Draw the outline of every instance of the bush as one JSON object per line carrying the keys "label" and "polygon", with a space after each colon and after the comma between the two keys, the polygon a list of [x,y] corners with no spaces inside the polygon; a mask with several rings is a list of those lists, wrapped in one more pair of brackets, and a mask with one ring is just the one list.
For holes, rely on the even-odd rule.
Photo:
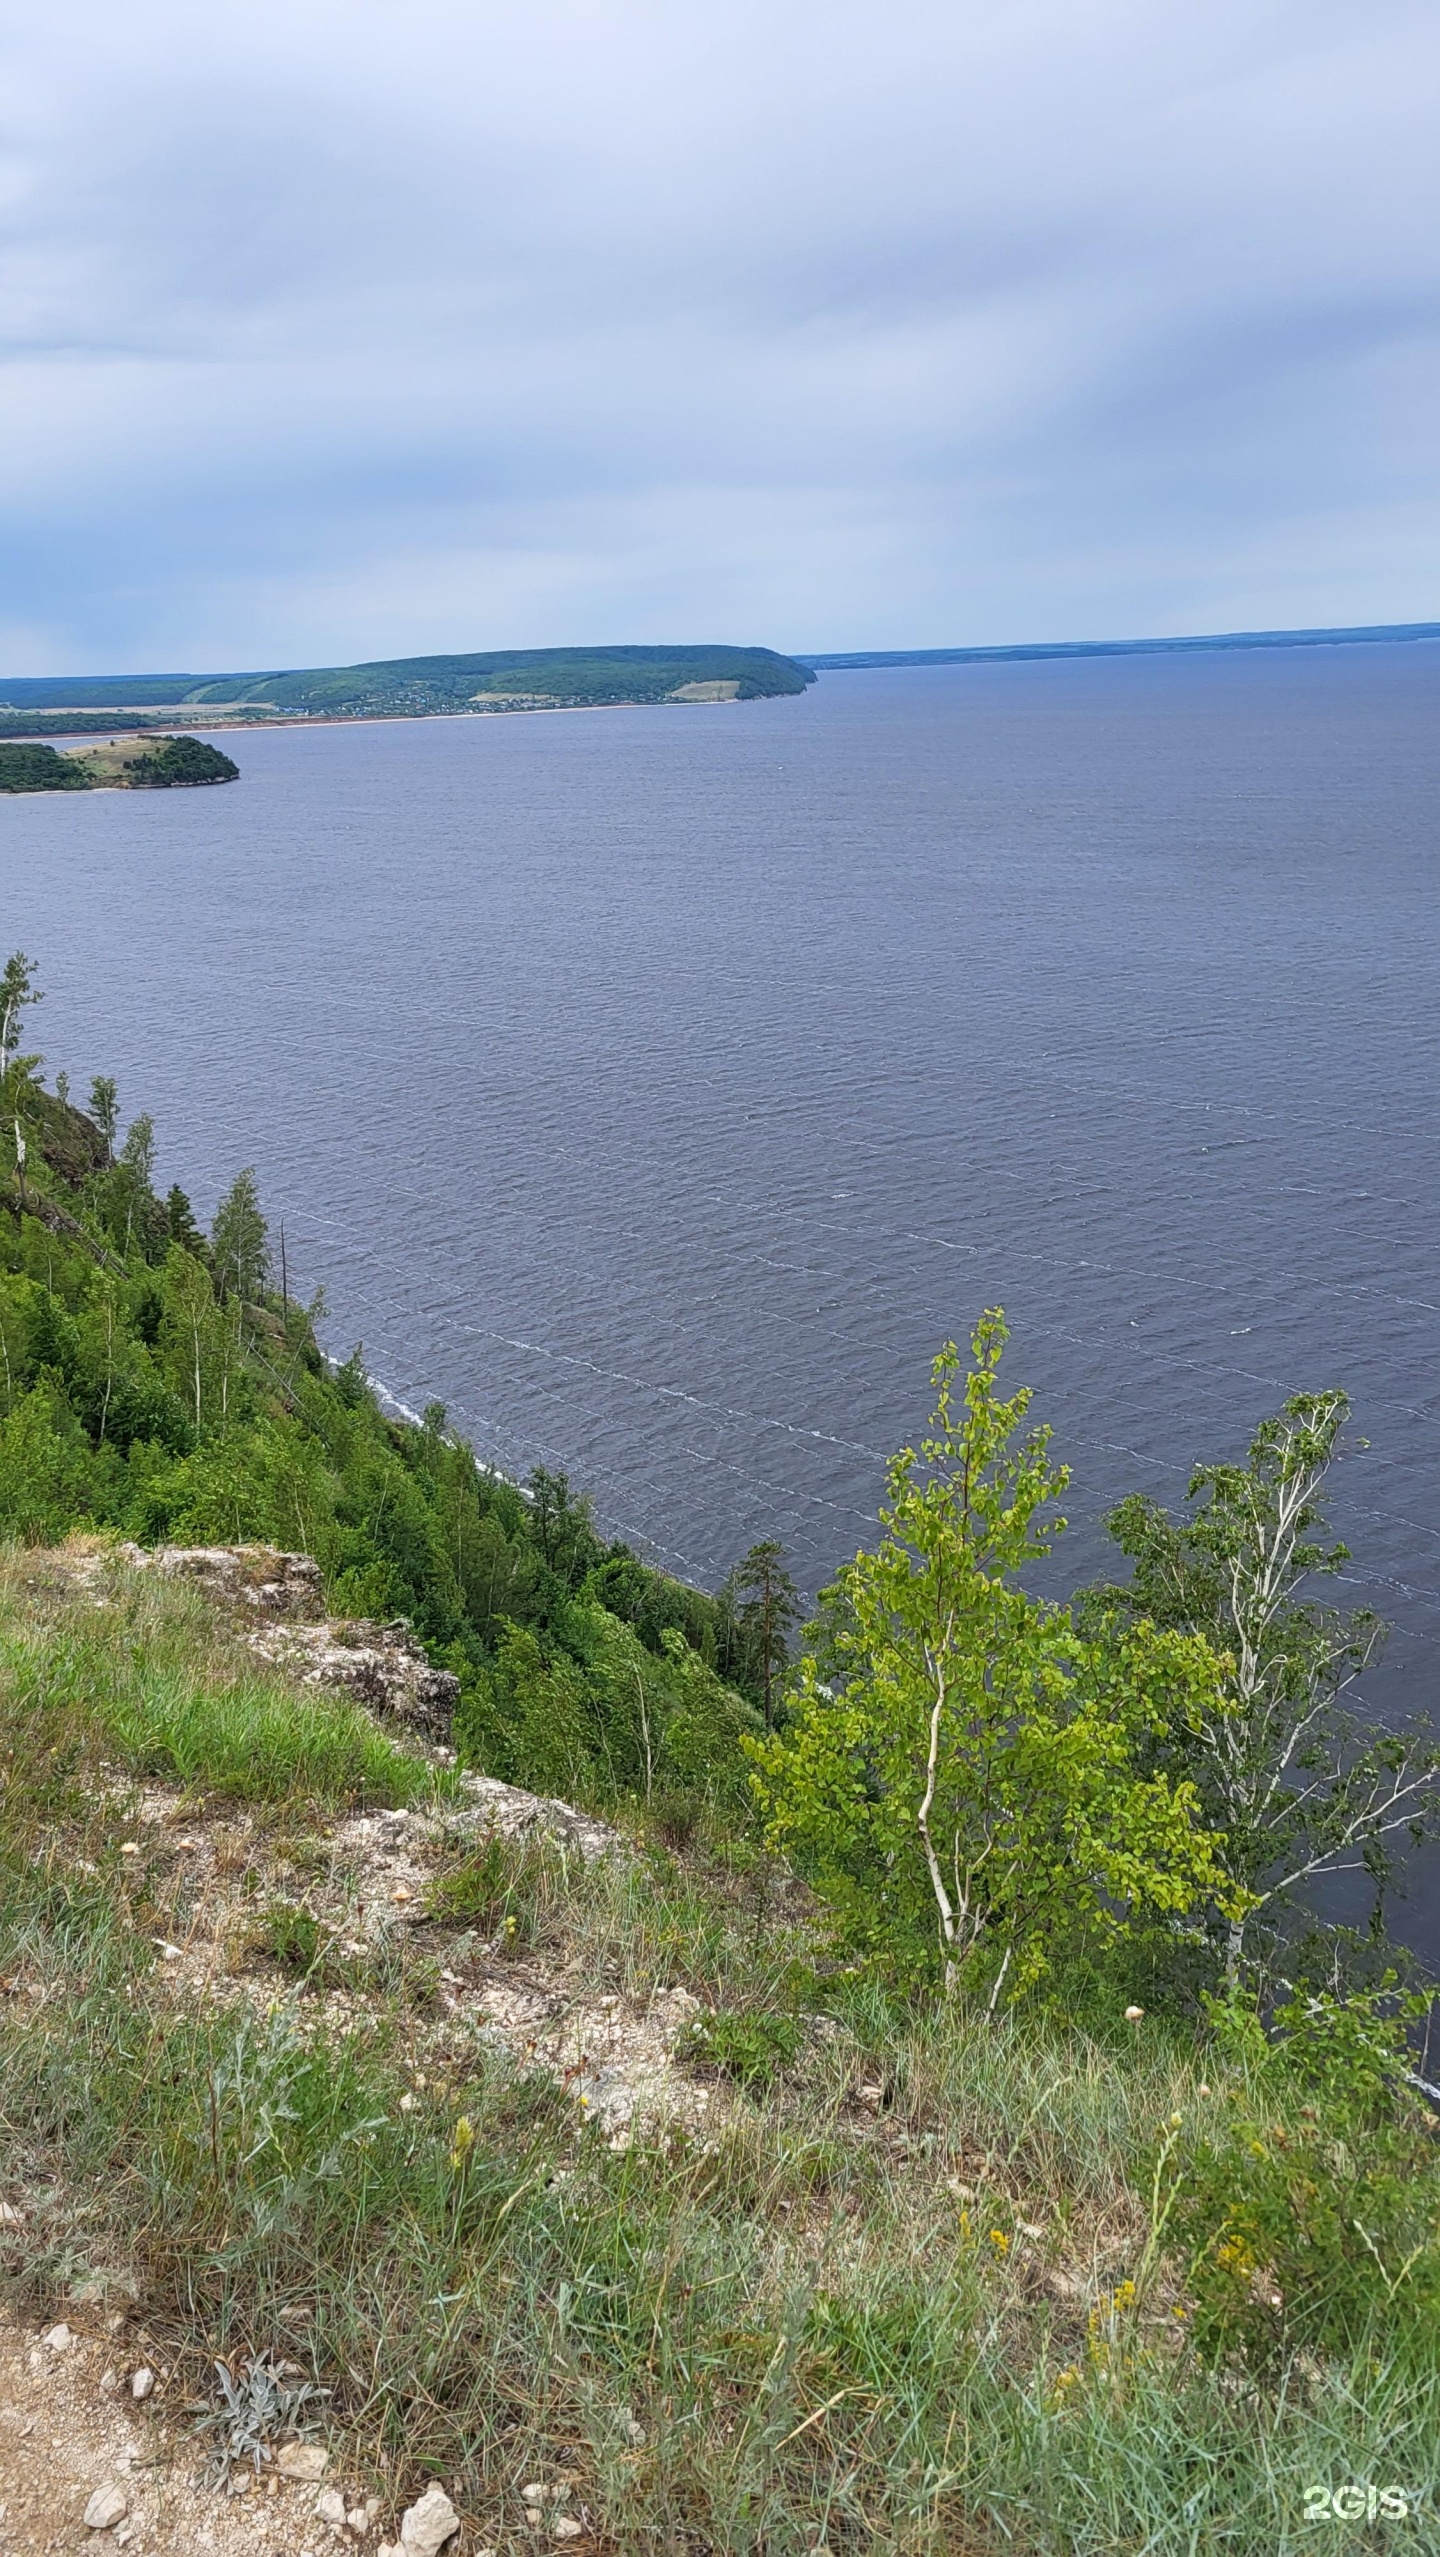
{"label": "bush", "polygon": [[1192,2141],[1181,2162],[1172,2227],[1188,2251],[1196,2344],[1209,2361],[1237,2358],[1257,2368],[1277,2363],[1300,2347],[1330,2354],[1432,2352],[1440,2323],[1440,2141],[1435,2120],[1407,2083],[1407,2028],[1428,2003],[1423,1997],[1397,1997],[1390,1985],[1344,2002],[1320,1995],[1279,2009],[1271,2042],[1253,2012],[1216,2002],[1218,2057],[1236,2072],[1222,2094],[1206,2101],[1216,2126]]}
{"label": "bush", "polygon": [[800,2024],[793,2016],[762,2010],[713,2012],[695,2017],[677,2046],[679,2057],[695,2065],[705,2066],[730,2077],[751,2092],[767,2090],[798,2055],[802,2037]]}

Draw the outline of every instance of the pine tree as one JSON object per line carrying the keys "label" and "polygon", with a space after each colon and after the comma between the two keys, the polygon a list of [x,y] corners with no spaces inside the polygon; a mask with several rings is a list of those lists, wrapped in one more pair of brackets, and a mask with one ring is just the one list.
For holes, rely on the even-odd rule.
{"label": "pine tree", "polygon": [[774,1726],[774,1689],[788,1662],[788,1637],[802,1613],[796,1585],[785,1566],[783,1545],[767,1539],[753,1546],[730,1574],[719,1596],[731,1636],[726,1650],[732,1655],[735,1673],[760,1692],[767,1728]]}

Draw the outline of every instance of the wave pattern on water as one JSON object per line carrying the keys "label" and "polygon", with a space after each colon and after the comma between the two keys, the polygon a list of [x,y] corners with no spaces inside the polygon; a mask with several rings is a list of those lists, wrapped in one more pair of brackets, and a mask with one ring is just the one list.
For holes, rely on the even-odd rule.
{"label": "wave pattern on water", "polygon": [[1349,1585],[1397,1623],[1380,1700],[1429,1703],[1440,1635],[1436,1151],[1440,1066],[1440,647],[1268,653],[828,674],[806,698],[733,709],[392,725],[246,736],[235,790],[7,804],[2,814],[10,940],[42,955],[47,1052],[75,1078],[116,1069],[126,1104],[157,1114],[166,1167],[208,1202],[241,1162],[254,1161],[302,1283],[326,1282],[337,1349],[362,1336],[368,1362],[412,1408],[436,1395],[496,1466],[563,1465],[595,1491],[603,1520],[693,1578],[713,1581],[756,1535],[783,1535],[812,1586],[867,1533],[886,1451],[920,1427],[934,1348],[1001,1301],[1016,1333],[1011,1358],[1076,1471],[1058,1587],[1098,1567],[1104,1505],[1134,1484],[1178,1498],[1193,1460],[1239,1448],[1260,1415],[1300,1385],[1346,1385],[1362,1432],[1340,1475]]}

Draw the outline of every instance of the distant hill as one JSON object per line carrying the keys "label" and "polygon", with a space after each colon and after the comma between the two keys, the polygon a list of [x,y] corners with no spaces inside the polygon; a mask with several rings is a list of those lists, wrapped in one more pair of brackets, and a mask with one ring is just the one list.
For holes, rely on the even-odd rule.
{"label": "distant hill", "polygon": [[0,715],[62,712],[214,710],[218,715],[311,717],[418,716],[457,712],[759,698],[800,692],[816,678],[809,668],[768,649],[706,645],[503,651],[377,661],[346,667],[203,675],[177,674],[0,679]]}
{"label": "distant hill", "polygon": [[1278,649],[1440,639],[1440,623],[1262,631],[1115,641],[1058,642],[799,655],[794,663],[810,671],[834,671],[941,664],[957,664],[1227,650]]}

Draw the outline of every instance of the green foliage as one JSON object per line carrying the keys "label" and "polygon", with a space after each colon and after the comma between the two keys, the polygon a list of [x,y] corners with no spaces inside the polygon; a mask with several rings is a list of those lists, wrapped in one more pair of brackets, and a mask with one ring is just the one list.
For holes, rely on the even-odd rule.
{"label": "green foliage", "polygon": [[[142,1112],[117,1150],[119,1106],[113,1079],[95,1078],[89,1119],[40,1087],[18,1045],[27,1008],[38,999],[32,962],[18,953],[0,978],[0,1097],[26,1187],[0,1231],[0,1534],[46,1544],[79,1527],[112,1530],[143,1542],[257,1542],[316,1555],[335,1614],[405,1619],[462,1682],[461,1747],[496,1774],[596,1803],[662,1798],[681,1826],[750,1816],[740,1737],[754,1725],[752,1709],[713,1674],[719,1618],[714,1600],[671,1581],[603,1537],[564,1475],[537,1470],[528,1494],[481,1469],[433,1405],[419,1429],[381,1415],[359,1356],[329,1372],[304,1311],[272,1294],[268,1231],[252,1169],[241,1172],[220,1203],[208,1246],[182,1189],[155,1196],[155,1129]],[[177,1705],[171,1747],[176,1764],[191,1752]]]}
{"label": "green foliage", "polygon": [[211,1258],[223,1290],[248,1304],[259,1299],[266,1281],[269,1267],[268,1227],[259,1207],[257,1183],[253,1167],[240,1172],[217,1209],[211,1236]]}
{"label": "green foliage", "polygon": [[87,777],[74,758],[60,753],[52,746],[36,742],[0,746],[0,792],[11,793],[84,789],[88,786]]}
{"label": "green foliage", "polygon": [[1199,1467],[1189,1483],[1190,1514],[1176,1520],[1146,1496],[1132,1495],[1111,1514],[1109,1530],[1134,1567],[1130,1583],[1087,1592],[1080,1612],[1091,1629],[1143,1621],[1206,1639],[1225,1665],[1221,1689],[1200,1711],[1173,1719],[1154,1751],[1154,1765],[1197,1790],[1207,1818],[1224,1836],[1223,1858],[1240,1898],[1227,1930],[1228,1975],[1272,1959],[1306,1887],[1326,1872],[1365,1870],[1380,1896],[1391,1871],[1391,1840],[1421,1841],[1440,1810],[1440,1753],[1427,1726],[1378,1729],[1346,1708],[1345,1694],[1378,1654],[1385,1630],[1369,1609],[1343,1614],[1308,1595],[1311,1579],[1337,1573],[1350,1556],[1326,1534],[1326,1480],[1349,1409],[1343,1392],[1295,1395],[1259,1428],[1244,1462]]}
{"label": "green foliage", "polygon": [[89,1097],[89,1110],[104,1140],[108,1159],[113,1154],[118,1127],[118,1096],[116,1080],[111,1077],[98,1075],[92,1080]]}
{"label": "green foliage", "polygon": [[129,775],[131,786],[155,788],[201,785],[232,781],[239,777],[239,767],[224,751],[198,738],[183,735],[170,738],[130,760]]}
{"label": "green foliage", "polygon": [[767,1727],[774,1725],[777,1699],[788,1660],[788,1639],[802,1613],[797,1587],[784,1564],[784,1549],[777,1540],[765,1540],[753,1546],[729,1574],[716,1599],[721,1616],[722,1671],[760,1704]]}
{"label": "green foliage", "polygon": [[324,1942],[324,1932],[314,1914],[301,1906],[286,1902],[275,1902],[263,1913],[262,1940],[269,1955],[288,1970],[304,1975],[312,1972],[320,1958]]}
{"label": "green foliage", "polygon": [[[477,695],[555,700],[575,705],[660,701],[688,683],[735,682],[741,698],[798,693],[815,680],[812,670],[768,649],[713,645],[577,647],[433,656],[338,667],[183,678],[179,701],[198,706],[208,700],[306,710],[318,716],[465,710]],[[24,714],[52,708],[101,709],[111,704],[130,710],[177,706],[177,678],[163,675],[111,679],[67,677],[12,680],[13,708]]]}
{"label": "green foliage", "polygon": [[457,1731],[467,1751],[493,1774],[571,1799],[654,1801],[678,1798],[690,1807],[692,1825],[705,1813],[729,1826],[746,1821],[750,1789],[741,1745],[761,1729],[753,1708],[720,1680],[672,1628],[664,1630],[658,1655],[649,1651],[631,1627],[583,1597],[564,1609],[562,1636],[511,1623],[503,1628],[492,1660],[467,1681]]}
{"label": "green foliage", "polygon": [[[227,754],[193,736],[158,739],[153,746],[123,757],[102,757],[97,771],[95,757],[59,752],[55,747],[39,742],[0,744],[0,793],[90,789],[100,781],[131,787],[162,788],[220,782],[238,778],[238,768]],[[12,735],[29,723],[0,723]],[[132,719],[115,724],[130,727],[141,724]]]}
{"label": "green foliage", "polygon": [[1294,1999],[1276,2011],[1271,2038],[1239,1998],[1214,2003],[1217,2070],[1230,2080],[1204,2102],[1178,2164],[1174,2235],[1188,2251],[1196,2344],[1210,2360],[1238,2357],[1259,2369],[1273,2368],[1300,2349],[1331,2355],[1431,2355],[1440,2322],[1440,2137],[1434,2117],[1409,2084],[1408,2029],[1428,2010],[1429,1998],[1397,1996],[1392,1978],[1375,1991],[1341,2001],[1326,1996]]}
{"label": "green foliage", "polygon": [[686,2029],[677,2047],[678,2056],[695,2066],[712,2069],[755,2093],[766,2091],[795,2060],[801,2047],[802,2029],[796,2017],[766,2009],[703,2011]]}
{"label": "green foliage", "polygon": [[992,2004],[1043,1979],[1063,1946],[1089,1935],[1113,1935],[1147,1912],[1185,1918],[1222,1887],[1215,1841],[1200,1822],[1194,1785],[1141,1770],[1144,1746],[1176,1716],[1192,1718],[1213,1706],[1219,1667],[1202,1637],[1159,1630],[1142,1619],[1114,1639],[1085,1639],[1066,1610],[1034,1601],[1017,1583],[1021,1567],[1049,1549],[1043,1513],[1064,1486],[1042,1429],[1020,1438],[1029,1395],[1001,1400],[995,1379],[1006,1331],[998,1312],[977,1328],[961,1413],[953,1407],[958,1355],[951,1345],[936,1362],[934,1435],[890,1464],[883,1543],[842,1572],[831,1648],[839,1679],[832,1685],[813,1652],[802,1659],[786,1731],[751,1748],[772,1846],[794,1852],[860,1947],[897,1970],[988,1976]]}

